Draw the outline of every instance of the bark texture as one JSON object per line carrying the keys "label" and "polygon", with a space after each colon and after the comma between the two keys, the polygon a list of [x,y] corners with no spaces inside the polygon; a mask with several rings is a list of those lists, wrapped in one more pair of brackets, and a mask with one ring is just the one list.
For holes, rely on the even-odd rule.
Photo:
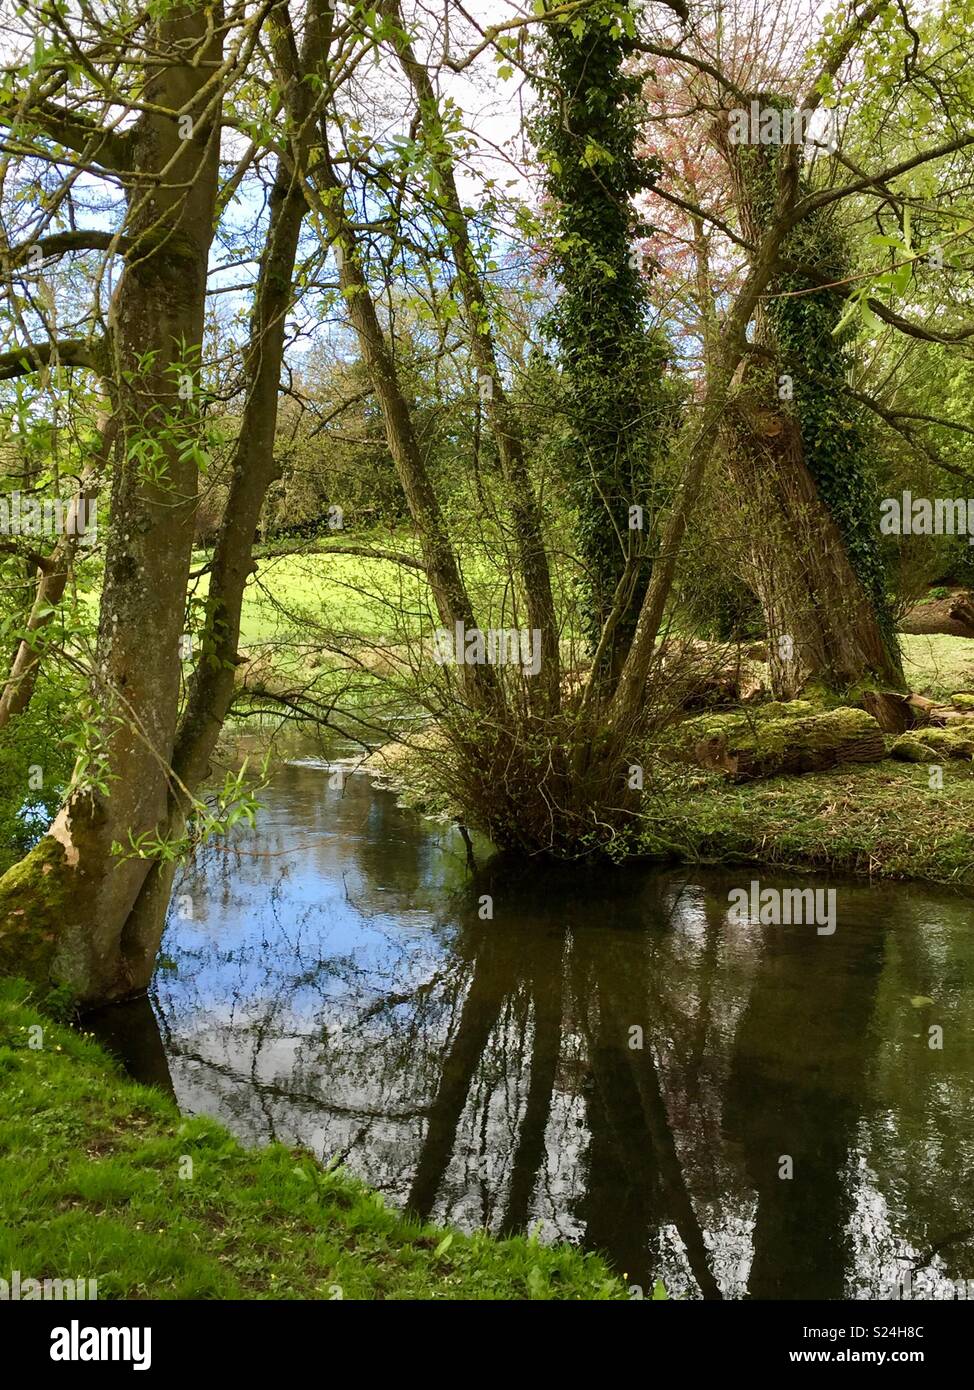
{"label": "bark texture", "polygon": [[[0,966],[16,968],[35,951],[50,962],[50,975],[86,1003],[128,994],[133,986],[120,951],[121,932],[149,871],[150,860],[116,852],[165,825],[170,788],[168,771],[178,715],[181,640],[198,482],[197,456],[186,447],[196,428],[196,397],[209,246],[212,238],[218,171],[222,10],[213,4],[170,10],[158,23],[154,60],[148,62],[144,110],[126,139],[127,203],[124,234],[131,247],[110,312],[109,376],[117,414],[108,537],[92,693],[97,704],[100,775],[75,789],[36,849],[0,881]],[[178,119],[180,112],[193,118],[191,135]],[[190,393],[179,391],[188,375],[194,386]]]}

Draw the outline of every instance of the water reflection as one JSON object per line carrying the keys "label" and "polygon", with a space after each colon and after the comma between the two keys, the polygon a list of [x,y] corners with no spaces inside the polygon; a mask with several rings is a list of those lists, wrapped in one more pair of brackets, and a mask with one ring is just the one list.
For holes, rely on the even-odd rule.
{"label": "water reflection", "polygon": [[[710,1298],[883,1297],[908,1272],[914,1297],[955,1297],[955,1280],[974,1279],[971,1080],[974,949],[967,901],[900,886],[838,886],[838,931],[829,938],[808,927],[727,926],[727,889],[749,882],[752,871],[571,873],[490,863],[471,878],[461,837],[396,808],[393,798],[356,776],[339,793],[320,769],[290,766],[274,781],[257,833],[240,837],[232,851],[210,849],[179,884],[153,996],[176,1093],[185,1111],[218,1114],[249,1143],[277,1138],[341,1158],[392,1201],[443,1221],[500,1232],[530,1228],[605,1252],[630,1283],[647,1289],[661,1276],[673,1295]],[[943,1050],[928,1046],[933,1025],[943,1027]]]}

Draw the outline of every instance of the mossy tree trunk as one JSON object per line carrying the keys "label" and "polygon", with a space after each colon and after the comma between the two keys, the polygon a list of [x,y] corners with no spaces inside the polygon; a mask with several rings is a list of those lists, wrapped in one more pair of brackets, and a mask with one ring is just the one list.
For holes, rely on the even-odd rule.
{"label": "mossy tree trunk", "polygon": [[[307,210],[301,171],[313,144],[315,104],[312,90],[280,68],[279,77],[285,95],[286,133],[295,150],[279,157],[271,190],[268,228],[260,263],[244,363],[246,395],[232,462],[229,492],[212,557],[200,651],[175,740],[165,833],[170,838],[182,836],[192,793],[203,782],[233,697],[242,606],[247,579],[256,567],[252,557],[253,542],[268,489],[279,474],[275,445],[287,313],[291,306],[300,233]],[[175,871],[175,861],[164,857],[151,865],[122,933],[123,976],[136,990],[149,984],[163,934]],[[305,31],[303,60],[318,63],[328,48],[329,31],[312,21]],[[271,32],[279,60],[288,47],[280,15],[272,20]]]}
{"label": "mossy tree trunk", "polygon": [[[811,678],[837,691],[869,679],[899,688],[904,681],[879,546],[877,512],[865,465],[865,441],[854,403],[842,392],[848,364],[841,340],[833,334],[840,309],[829,290],[807,295],[815,282],[808,275],[777,272],[754,316],[753,338],[743,372],[739,406],[729,415],[722,433],[728,468],[736,484],[749,538],[743,552],[744,578],[761,599],[769,637],[772,683],[776,696],[791,697]],[[781,155],[779,145],[733,144],[719,120],[714,135],[729,168],[742,231],[750,246],[757,247],[772,211]],[[827,280],[839,280],[849,267],[829,211],[805,219],[780,245],[779,261],[798,260]],[[763,105],[783,105],[776,97],[761,97]]]}
{"label": "mossy tree trunk", "polygon": [[216,4],[171,9],[158,21],[140,115],[127,134],[114,142],[127,192],[125,227],[127,261],[110,312],[108,369],[117,416],[108,534],[92,693],[97,710],[94,732],[96,775],[81,779],[38,847],[0,881],[0,961],[17,968],[36,946],[54,976],[84,1001],[95,1002],[127,993],[132,987],[121,947],[123,929],[150,869],[150,860],[116,852],[165,825],[170,791],[169,772],[179,704],[180,650],[198,484],[199,369],[209,248],[213,232],[218,175],[223,11]]}
{"label": "mossy tree trunk", "polygon": [[898,659],[851,563],[844,536],[820,494],[808,466],[799,425],[792,415],[766,407],[769,375],[759,370],[753,376],[766,384],[763,391],[748,381],[725,420],[724,436],[730,472],[736,484],[745,540],[737,565],[759,599],[766,623],[772,689],[778,698],[793,698],[812,677],[835,690],[844,690],[869,676],[894,686],[902,683]]}

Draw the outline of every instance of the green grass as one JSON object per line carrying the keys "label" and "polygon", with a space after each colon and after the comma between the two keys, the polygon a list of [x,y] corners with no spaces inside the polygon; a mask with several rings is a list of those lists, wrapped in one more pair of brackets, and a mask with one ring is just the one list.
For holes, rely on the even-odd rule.
{"label": "green grass", "polygon": [[929,766],[886,761],[865,766],[847,765],[825,772],[776,778],[739,786],[728,785],[721,777],[700,775],[662,799],[646,801],[651,828],[644,841],[648,850],[667,850],[695,862],[750,862],[814,868],[881,877],[912,878],[967,887],[974,886],[974,766],[956,759],[943,764],[943,791],[931,787]]}
{"label": "green grass", "polygon": [[[430,614],[429,588],[419,573],[387,561],[309,551],[258,560],[258,571],[248,582],[242,614],[241,644],[246,647],[284,637],[312,640],[307,630],[296,635],[290,615],[310,620],[316,626],[355,635],[365,641],[385,639],[400,640],[404,633],[417,634]],[[974,640],[944,635],[900,635],[906,679],[911,689],[939,697],[974,688]],[[477,607],[486,614],[484,621],[492,621],[505,592],[504,575],[492,557],[469,547],[462,555],[464,574]],[[357,543],[416,553],[415,541],[407,536],[366,536]]]}
{"label": "green grass", "polygon": [[[435,611],[429,587],[422,573],[391,561],[328,553],[328,540],[313,548],[280,556],[261,556],[260,548],[256,551],[257,571],[248,581],[241,618],[241,644],[246,647],[274,640],[290,633],[291,639],[312,641],[314,627],[348,634],[362,641],[400,641],[427,628]],[[499,552],[480,543],[462,545],[459,555],[462,572],[476,611],[485,624],[512,620],[507,572]],[[350,543],[419,556],[416,538],[407,533],[390,536],[378,533],[348,539]],[[198,593],[205,595],[205,580]]]}
{"label": "green grass", "polygon": [[905,679],[911,690],[929,695],[934,698],[948,697],[955,693],[974,689],[974,640],[946,635],[912,635],[900,634]]}
{"label": "green grass", "polygon": [[420,573],[393,563],[318,552],[259,559],[257,572],[248,581],[241,617],[241,645],[248,648],[289,634],[299,640],[313,640],[312,631],[294,633],[294,617],[309,620],[309,627],[351,633],[365,641],[401,638],[404,623],[411,632],[419,629],[418,613],[428,600],[428,588]]}
{"label": "green grass", "polygon": [[[601,1300],[626,1298],[626,1290],[599,1259],[566,1246],[546,1247],[527,1237],[500,1241],[483,1234],[467,1236],[406,1220],[345,1171],[319,1165],[309,1154],[279,1145],[248,1151],[211,1119],[184,1119],[167,1096],[127,1080],[94,1042],[38,1013],[21,982],[2,980],[0,995],[0,1277],[97,1278],[99,1298]],[[30,1028],[43,1028],[43,1047],[32,1050]]]}

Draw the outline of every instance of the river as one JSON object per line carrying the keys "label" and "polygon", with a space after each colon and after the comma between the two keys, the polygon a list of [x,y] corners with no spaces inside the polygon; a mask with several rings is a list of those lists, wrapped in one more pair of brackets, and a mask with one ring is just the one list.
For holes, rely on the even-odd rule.
{"label": "river", "polygon": [[[249,1145],[281,1140],[342,1161],[394,1204],[469,1230],[528,1231],[603,1252],[639,1297],[661,1278],[671,1298],[965,1297],[974,1295],[974,934],[970,899],[915,885],[825,880],[737,867],[586,870],[506,863],[475,842],[473,866],[460,833],[402,809],[366,775],[349,775],[339,789],[326,767],[309,760],[280,767],[266,790],[257,827],[201,852],[178,880],[150,1006],[115,1013],[110,1032],[134,1073],[172,1087],[184,1112],[217,1116]],[[752,881],[836,890],[836,931],[730,920],[729,896]]]}

